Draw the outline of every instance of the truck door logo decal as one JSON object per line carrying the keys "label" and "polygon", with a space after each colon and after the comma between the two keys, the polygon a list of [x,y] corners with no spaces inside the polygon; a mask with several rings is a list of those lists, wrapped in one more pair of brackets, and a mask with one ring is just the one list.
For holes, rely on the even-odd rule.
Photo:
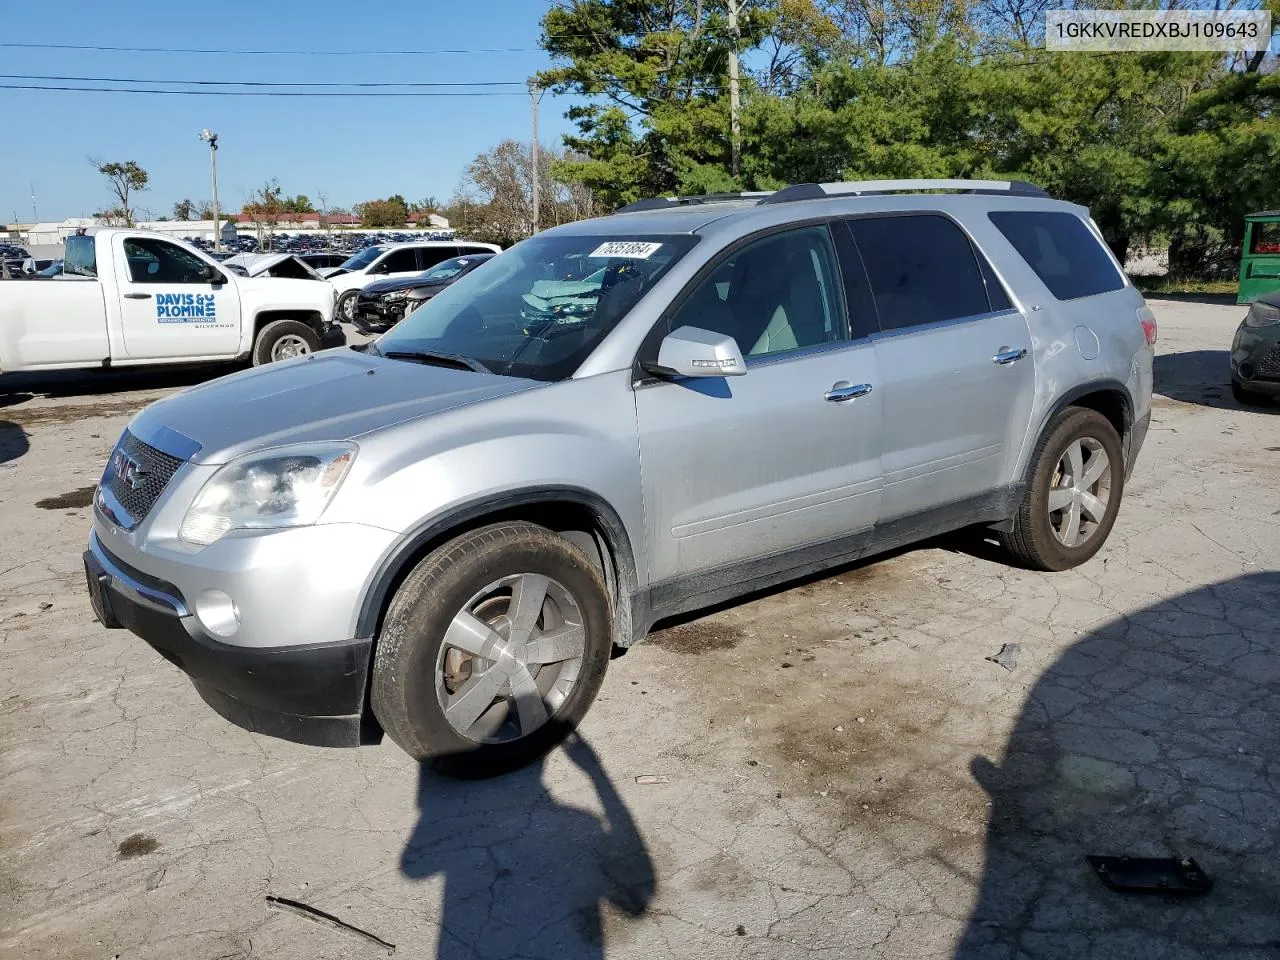
{"label": "truck door logo decal", "polygon": [[206,323],[217,319],[215,298],[213,294],[160,293],[156,295],[156,318],[158,323]]}

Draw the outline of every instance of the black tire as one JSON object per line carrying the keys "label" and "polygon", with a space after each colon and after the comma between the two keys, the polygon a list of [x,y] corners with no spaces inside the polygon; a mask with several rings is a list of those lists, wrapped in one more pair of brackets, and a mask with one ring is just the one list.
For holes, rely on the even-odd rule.
{"label": "black tire", "polygon": [[354,303],[359,293],[359,290],[349,290],[340,295],[335,305],[335,312],[334,319],[337,321],[351,323],[354,319]]}
{"label": "black tire", "polygon": [[314,353],[321,348],[320,338],[312,327],[301,321],[282,319],[267,323],[259,332],[252,351],[252,360],[254,367],[272,362],[273,354],[277,344],[286,337],[296,337],[306,342],[307,352]]}
{"label": "black tire", "polygon": [[1268,396],[1249,390],[1241,385],[1233,379],[1231,383],[1231,389],[1232,395],[1236,402],[1242,405],[1251,406],[1269,405],[1270,399]]}
{"label": "black tire", "polygon": [[[1114,524],[1123,493],[1124,464],[1121,440],[1113,425],[1097,411],[1070,406],[1054,419],[1039,440],[1033,457],[1031,478],[1013,522],[1012,530],[998,534],[1002,545],[1016,563],[1027,568],[1045,571],[1061,571],[1080,565],[1092,558],[1103,546]],[[1051,522],[1048,500],[1060,460],[1073,442],[1086,439],[1096,441],[1105,452],[1110,466],[1110,490],[1102,519],[1083,542],[1069,546],[1057,536]]]}
{"label": "black tire", "polygon": [[[612,644],[610,604],[601,575],[581,551],[548,529],[526,522],[506,522],[477,529],[451,540],[423,559],[400,586],[390,605],[375,645],[371,692],[372,710],[386,733],[411,756],[451,776],[470,778],[490,776],[513,770],[545,754],[576,727],[596,697],[609,661]],[[551,578],[566,589],[579,608],[586,637],[578,677],[549,719],[526,736],[500,743],[479,741],[463,735],[447,720],[435,682],[447,628],[476,594],[503,577],[536,574]],[[501,709],[501,696],[493,701]]]}

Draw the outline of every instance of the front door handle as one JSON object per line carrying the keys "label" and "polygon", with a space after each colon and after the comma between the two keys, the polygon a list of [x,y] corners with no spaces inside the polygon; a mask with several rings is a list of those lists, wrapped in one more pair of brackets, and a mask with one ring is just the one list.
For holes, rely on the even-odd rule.
{"label": "front door handle", "polygon": [[843,380],[834,384],[830,390],[823,395],[826,401],[839,403],[848,401],[869,394],[873,389],[871,384],[866,383],[853,385]]}
{"label": "front door handle", "polygon": [[1015,362],[1026,356],[1027,352],[1026,348],[1017,348],[1001,347],[992,359],[997,364],[1005,365]]}
{"label": "front door handle", "polygon": [[152,294],[142,293],[126,293],[123,298],[137,300],[150,299],[152,298]]}

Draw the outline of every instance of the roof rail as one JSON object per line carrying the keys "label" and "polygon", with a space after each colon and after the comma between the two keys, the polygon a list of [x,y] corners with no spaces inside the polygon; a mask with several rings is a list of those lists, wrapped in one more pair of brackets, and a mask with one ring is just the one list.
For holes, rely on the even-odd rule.
{"label": "roof rail", "polygon": [[615,213],[635,212],[720,202],[727,202],[743,200],[758,200],[770,196],[770,191],[762,192],[747,192],[717,193],[698,196],[646,198],[626,205],[618,209]]}
{"label": "roof rail", "polygon": [[761,205],[831,197],[868,195],[923,191],[946,191],[975,194],[997,194],[1049,198],[1049,194],[1041,188],[1023,181],[978,180],[964,179],[894,179],[824,183],[806,183],[789,186],[766,196],[760,200]]}

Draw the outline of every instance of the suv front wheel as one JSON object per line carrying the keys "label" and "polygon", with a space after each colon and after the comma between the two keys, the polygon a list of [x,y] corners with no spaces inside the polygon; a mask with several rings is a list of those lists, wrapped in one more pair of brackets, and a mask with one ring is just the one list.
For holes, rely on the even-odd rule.
{"label": "suv front wheel", "polygon": [[562,740],[584,716],[600,688],[611,650],[610,606],[601,576],[579,549],[546,528],[525,522],[507,522],[474,530],[446,543],[419,563],[393,597],[376,644],[371,693],[373,712],[387,734],[410,755],[455,776],[486,776],[511,770],[538,757]]}
{"label": "suv front wheel", "polygon": [[1080,565],[1094,556],[1104,544],[1114,524],[1123,491],[1124,475],[1123,454],[1119,435],[1112,424],[1096,410],[1072,406],[1058,415],[1042,436],[1035,451],[1032,476],[1010,531],[999,534],[1003,545],[1017,563],[1033,569],[1058,572]]}

